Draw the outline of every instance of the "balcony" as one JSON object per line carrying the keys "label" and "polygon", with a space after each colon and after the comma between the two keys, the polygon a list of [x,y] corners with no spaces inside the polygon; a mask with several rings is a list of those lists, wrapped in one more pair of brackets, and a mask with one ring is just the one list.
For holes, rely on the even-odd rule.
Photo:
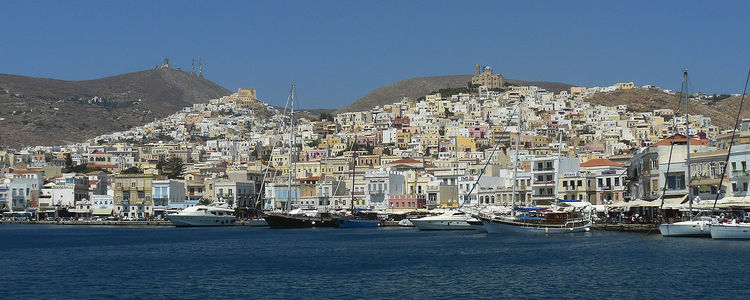
{"label": "balcony", "polygon": [[732,177],[735,178],[741,178],[748,177],[748,171],[744,170],[736,170],[732,171]]}
{"label": "balcony", "polygon": [[550,181],[534,181],[533,184],[536,185],[550,185],[556,183],[552,180]]}

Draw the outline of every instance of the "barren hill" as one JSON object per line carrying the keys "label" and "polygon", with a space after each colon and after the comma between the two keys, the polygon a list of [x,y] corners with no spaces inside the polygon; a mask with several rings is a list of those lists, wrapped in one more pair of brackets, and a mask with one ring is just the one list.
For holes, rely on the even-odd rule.
{"label": "barren hill", "polygon": [[[336,112],[337,113],[367,110],[377,106],[381,106],[394,103],[399,101],[405,97],[416,99],[438,89],[449,88],[464,87],[471,81],[472,75],[450,75],[446,76],[439,76],[412,78],[400,81],[375,90],[346,107]],[[562,90],[569,89],[572,85],[554,82],[537,82],[506,79],[506,85],[534,85],[551,91],[558,92]]]}
{"label": "barren hill", "polygon": [[198,75],[170,68],[160,68],[98,79],[82,81],[68,81],[12,75],[0,74],[0,147],[16,147],[24,145],[51,145],[82,141],[104,133],[126,130],[166,116],[186,106],[231,94],[228,90]]}
{"label": "barren hill", "polygon": [[[595,104],[599,104],[611,106],[626,104],[628,108],[635,111],[644,112],[652,111],[656,109],[672,109],[682,116],[684,109],[684,102],[679,101],[679,95],[671,95],[656,89],[631,89],[629,90],[621,90],[605,93],[598,93],[586,98],[585,101]],[[734,124],[740,101],[740,97],[732,97],[716,101],[690,101],[690,114],[700,114],[712,118],[712,124],[717,126],[721,129],[730,129]],[[742,113],[743,118],[750,117],[750,103],[745,103]]]}

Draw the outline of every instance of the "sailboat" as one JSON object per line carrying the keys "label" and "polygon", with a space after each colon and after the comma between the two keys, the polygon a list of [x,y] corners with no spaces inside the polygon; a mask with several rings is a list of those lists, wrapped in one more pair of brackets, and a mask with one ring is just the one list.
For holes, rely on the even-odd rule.
{"label": "sailboat", "polygon": [[287,199],[283,213],[267,213],[264,219],[271,228],[296,228],[319,227],[333,227],[335,224],[329,214],[325,213],[320,213],[316,210],[312,211],[308,211],[300,209],[290,210],[292,198],[292,177],[294,172],[292,167],[294,160],[293,158],[295,133],[294,126],[294,113],[295,85],[292,84],[290,95],[291,110],[290,115],[290,124],[289,155],[288,190],[286,197]]}
{"label": "sailboat", "polygon": [[[737,223],[733,224],[721,223],[716,224],[712,224],[710,228],[711,237],[714,239],[750,239],[750,223]],[[750,80],[750,71],[749,69],[746,81],[745,88],[741,100],[730,144],[721,177],[720,184],[722,183],[725,175],[735,136],[740,119],[740,114],[741,114],[748,83]],[[717,197],[714,202],[714,209],[718,200],[718,194],[722,193],[719,186]]]}
{"label": "sailboat", "polygon": [[693,219],[693,199],[690,182],[691,178],[690,155],[690,147],[689,120],[689,103],[688,80],[688,75],[686,69],[683,73],[685,104],[685,131],[687,152],[686,157],[686,163],[687,167],[685,175],[686,185],[688,190],[689,212],[690,220],[686,221],[677,222],[670,224],[660,224],[659,229],[662,236],[669,237],[684,237],[688,236],[701,237],[708,237],[711,233],[711,223],[709,219],[705,218],[697,220]]}
{"label": "sailboat", "polygon": [[376,214],[359,212],[356,210],[354,205],[355,201],[354,192],[356,164],[356,154],[352,156],[352,164],[351,181],[352,187],[350,190],[351,197],[350,202],[350,210],[348,214],[333,216],[334,226],[340,228],[369,228],[378,227],[381,225],[381,221]]}
{"label": "sailboat", "polygon": [[[592,224],[591,214],[585,215],[582,208],[580,210],[576,207],[564,208],[557,204],[557,195],[555,195],[556,203],[552,208],[534,207],[516,207],[516,200],[518,196],[516,190],[516,185],[521,126],[521,104],[519,101],[518,112],[518,136],[516,142],[516,156],[514,164],[513,182],[512,209],[511,213],[507,215],[481,214],[477,216],[483,224],[487,232],[491,234],[556,234],[584,232],[589,231]],[[560,143],[558,155],[558,166],[561,156],[562,142]],[[562,132],[559,139],[562,140]]]}

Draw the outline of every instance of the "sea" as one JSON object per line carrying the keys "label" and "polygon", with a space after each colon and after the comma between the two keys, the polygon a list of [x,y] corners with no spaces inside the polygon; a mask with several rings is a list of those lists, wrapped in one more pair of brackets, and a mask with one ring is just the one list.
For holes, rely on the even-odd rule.
{"label": "sea", "polygon": [[701,238],[664,238],[659,235],[597,231],[567,236],[501,236],[472,231],[420,232],[413,228],[338,229],[334,228],[280,229],[241,227],[206,228],[72,226],[0,224],[0,299],[344,299],[603,299],[618,298],[639,299],[712,298],[750,299],[750,241],[726,241]]}

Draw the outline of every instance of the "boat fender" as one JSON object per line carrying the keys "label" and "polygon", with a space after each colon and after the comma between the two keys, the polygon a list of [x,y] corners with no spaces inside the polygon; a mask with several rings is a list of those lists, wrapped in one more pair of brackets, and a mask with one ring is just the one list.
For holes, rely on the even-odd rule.
{"label": "boat fender", "polygon": [[698,223],[700,224],[700,230],[703,231],[704,229],[704,223],[702,222]]}

